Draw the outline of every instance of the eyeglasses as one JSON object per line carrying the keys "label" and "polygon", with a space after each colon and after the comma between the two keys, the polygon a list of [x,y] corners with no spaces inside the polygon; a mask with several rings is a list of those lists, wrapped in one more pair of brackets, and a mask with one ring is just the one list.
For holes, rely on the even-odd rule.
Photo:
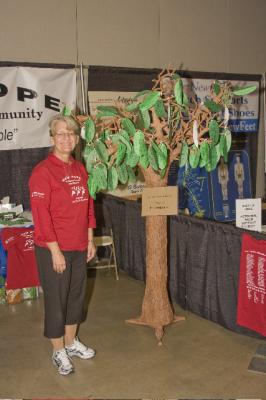
{"label": "eyeglasses", "polygon": [[64,139],[69,138],[71,139],[76,137],[76,134],[74,132],[70,131],[71,132],[56,132],[54,136],[56,136],[59,140],[63,140]]}

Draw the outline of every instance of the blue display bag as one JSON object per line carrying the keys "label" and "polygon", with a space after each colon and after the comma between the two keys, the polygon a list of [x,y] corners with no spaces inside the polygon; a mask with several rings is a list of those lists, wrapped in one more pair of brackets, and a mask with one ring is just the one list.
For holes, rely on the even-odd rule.
{"label": "blue display bag", "polygon": [[7,273],[7,254],[3,247],[2,242],[0,239],[0,276],[4,277],[4,279],[6,279]]}
{"label": "blue display bag", "polygon": [[197,167],[193,169],[188,165],[178,168],[177,163],[173,163],[170,168],[168,180],[168,185],[178,185],[178,206],[180,210],[187,208],[191,215],[195,215],[207,218],[212,218],[211,194],[208,174],[204,168]]}

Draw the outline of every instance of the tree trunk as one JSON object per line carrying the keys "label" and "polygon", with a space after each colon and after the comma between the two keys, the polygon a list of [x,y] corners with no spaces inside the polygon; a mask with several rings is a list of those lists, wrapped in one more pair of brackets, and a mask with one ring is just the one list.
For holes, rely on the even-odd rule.
{"label": "tree trunk", "polygon": [[[169,325],[170,323],[179,321],[184,319],[183,317],[175,316],[169,300],[167,285],[168,268],[167,265],[167,216],[146,216],[146,285],[142,308],[142,312],[140,317],[135,319],[127,320],[127,322],[137,324],[151,326],[155,331],[155,335],[158,340],[158,345],[162,344],[161,340],[163,336],[164,326]],[[145,179],[146,187],[163,187],[167,186],[167,178],[162,179],[150,167],[146,170],[142,170]]]}

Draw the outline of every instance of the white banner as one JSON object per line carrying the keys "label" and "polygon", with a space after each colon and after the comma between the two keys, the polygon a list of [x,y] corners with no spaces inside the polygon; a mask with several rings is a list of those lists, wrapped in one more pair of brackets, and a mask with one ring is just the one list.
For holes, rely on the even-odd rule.
{"label": "white banner", "polygon": [[59,113],[65,104],[72,109],[75,109],[76,101],[76,71],[73,69],[65,69],[22,67],[0,67],[0,150],[7,150],[28,148],[49,147],[50,143],[48,124],[49,119],[55,114]]}

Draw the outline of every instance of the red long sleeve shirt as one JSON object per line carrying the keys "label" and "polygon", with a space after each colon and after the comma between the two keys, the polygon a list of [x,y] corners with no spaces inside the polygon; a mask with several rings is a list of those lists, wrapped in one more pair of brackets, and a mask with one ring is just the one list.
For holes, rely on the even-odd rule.
{"label": "red long sleeve shirt", "polygon": [[87,173],[82,163],[71,158],[69,163],[64,162],[51,153],[46,159],[38,164],[33,170],[29,182],[31,207],[32,211],[34,226],[34,240],[36,245],[43,247],[47,247],[47,242],[58,242],[60,249],[68,251],[75,250],[83,250],[87,249],[88,243],[88,228],[95,228],[96,224],[94,212],[94,204],[93,200],[89,195],[87,187]]}
{"label": "red long sleeve shirt", "polygon": [[7,272],[6,289],[14,289],[32,287],[40,285],[38,271],[34,254],[33,228],[8,228],[3,228],[1,237],[4,248],[8,251],[7,264]]}

